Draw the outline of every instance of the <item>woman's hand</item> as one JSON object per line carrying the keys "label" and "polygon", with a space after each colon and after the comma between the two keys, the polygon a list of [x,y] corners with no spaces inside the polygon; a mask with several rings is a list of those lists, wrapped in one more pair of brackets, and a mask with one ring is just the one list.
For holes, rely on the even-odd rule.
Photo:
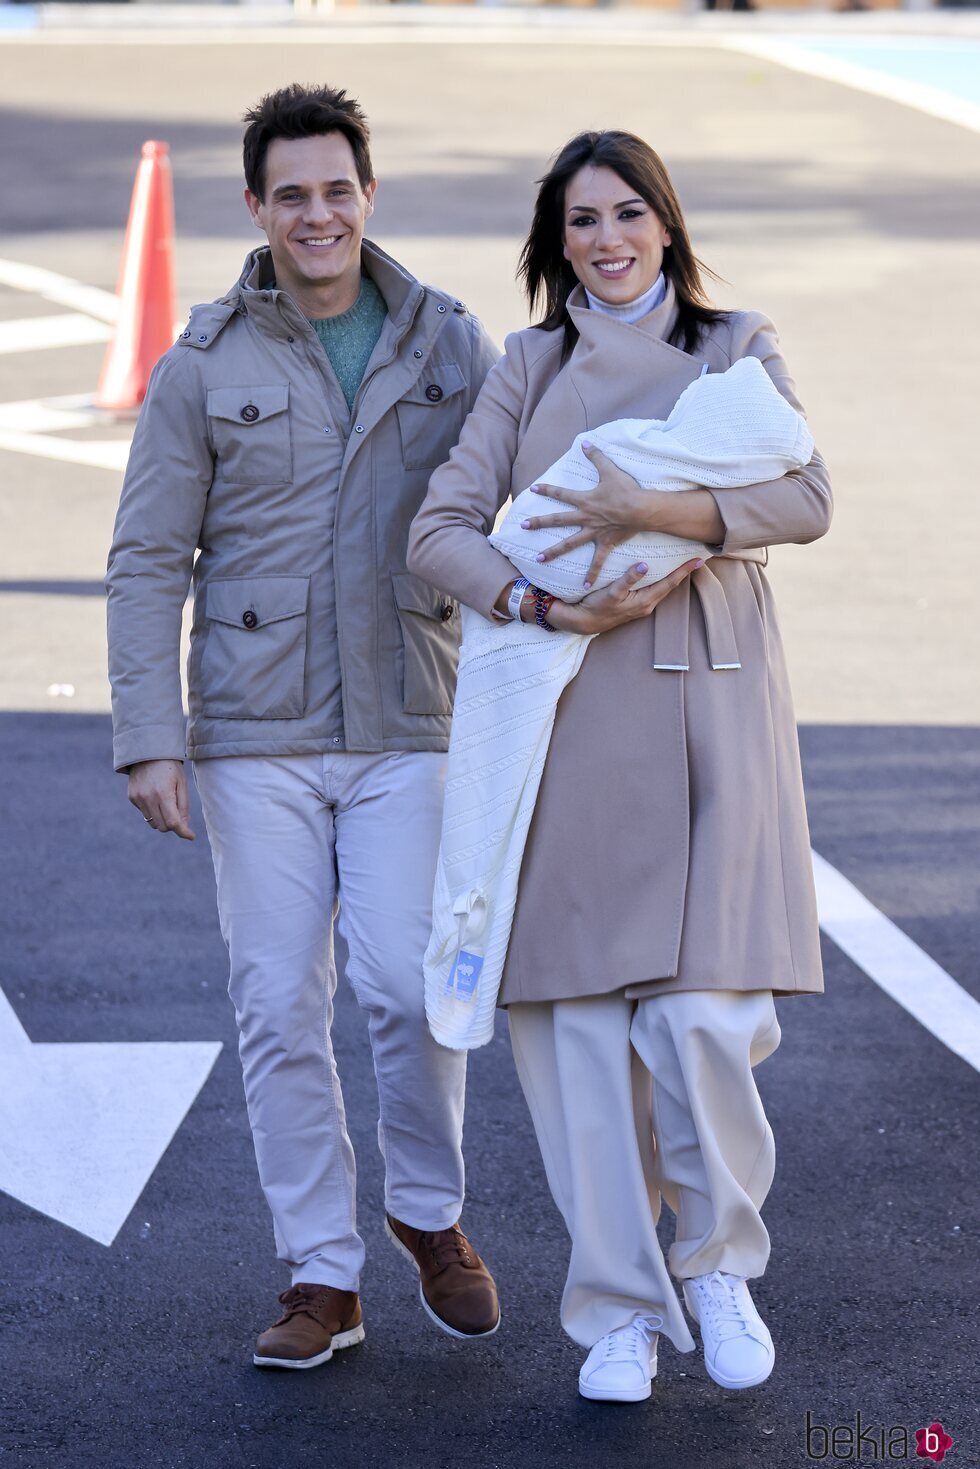
{"label": "woman's hand", "polygon": [[579,527],[578,531],[543,552],[537,558],[542,564],[551,561],[582,545],[594,542],[594,555],[583,584],[592,588],[612,548],[642,532],[659,532],[721,548],[727,532],[713,493],[703,488],[669,492],[641,488],[637,481],[620,469],[595,446],[582,444],[583,451],[600,473],[599,483],[592,491],[572,491],[542,484],[530,487],[537,493],[545,494],[572,507],[567,512],[525,519],[521,525],[528,530],[568,526]]}
{"label": "woman's hand", "polygon": [[583,442],[582,451],[599,472],[599,482],[593,490],[574,491],[538,483],[531,487],[534,492],[546,495],[570,507],[570,511],[525,519],[521,524],[524,529],[550,529],[567,526],[580,528],[576,532],[540,554],[537,559],[543,563],[557,558],[582,545],[594,543],[594,555],[584,583],[587,588],[593,586],[611,550],[648,525],[651,492],[643,490],[635,479],[620,469],[594,445]]}
{"label": "woman's hand", "polygon": [[705,563],[702,559],[690,560],[668,576],[648,586],[637,589],[637,584],[649,570],[645,563],[639,563],[607,586],[590,594],[577,604],[555,601],[548,613],[548,620],[556,629],[584,634],[595,634],[650,615],[659,604],[689,576]]}

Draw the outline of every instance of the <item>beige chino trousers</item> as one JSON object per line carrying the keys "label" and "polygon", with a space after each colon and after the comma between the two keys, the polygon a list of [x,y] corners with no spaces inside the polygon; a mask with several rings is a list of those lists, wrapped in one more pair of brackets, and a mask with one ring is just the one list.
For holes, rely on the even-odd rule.
{"label": "beige chino trousers", "polygon": [[[751,1279],[765,1272],[770,1240],[759,1213],[774,1176],[774,1141],[751,1070],[778,1047],[780,1033],[771,992],[693,991],[626,1000],[621,993],[547,1003],[517,1003],[508,1012],[513,1051],[552,1193],[571,1237],[571,1254],[561,1308],[562,1327],[585,1349],[638,1316],[656,1316],[679,1352],[695,1349],[670,1273],[680,1279],[720,1270]],[[676,1216],[676,1237],[665,1263],[656,1230],[662,1196]]]}
{"label": "beige chino trousers", "polygon": [[463,1201],[462,1135],[466,1056],[437,1045],[425,1019],[422,959],[431,929],[431,899],[440,834],[446,756],[431,752],[343,753],[305,756],[212,758],[194,763],[213,856],[221,930],[230,954],[229,992],[235,1005],[246,1099],[262,1188],[273,1217],[278,1255],[298,1281],[357,1290],[365,1249],[357,1229],[355,1165],[331,1037],[336,983],[333,937],[335,912],[348,950],[347,975],[367,1020],[379,1098],[378,1138],[385,1164],[385,1206],[394,1217],[421,1230],[441,1230],[457,1222]]}

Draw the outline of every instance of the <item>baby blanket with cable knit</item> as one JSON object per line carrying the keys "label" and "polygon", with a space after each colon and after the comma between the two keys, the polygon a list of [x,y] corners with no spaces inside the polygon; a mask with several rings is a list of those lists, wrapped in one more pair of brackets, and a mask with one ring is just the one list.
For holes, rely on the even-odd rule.
{"label": "baby blanket with cable knit", "polygon": [[[452,1049],[473,1049],[492,1040],[496,1004],[515,909],[520,868],[561,692],[578,672],[592,635],[548,631],[523,622],[493,623],[464,605],[459,670],[450,746],[442,833],[433,904],[433,929],[424,960],[426,1013],[435,1040]],[[803,467],[812,457],[813,440],[803,419],[777,391],[759,360],[745,357],[723,373],[703,376],[685,389],[666,420],[619,420],[578,436],[567,453],[540,477],[540,483],[576,490],[594,489],[600,475],[582,451],[582,439],[589,440],[644,488],[662,490],[735,487],[764,482]],[[539,551],[572,533],[568,529],[524,531],[520,520],[568,508],[544,495],[524,490],[489,539],[530,581],[568,602],[581,600],[593,549],[591,543],[543,565],[534,560]],[[706,546],[665,534],[644,533],[620,545],[610,555],[595,584],[603,587],[641,560],[651,567],[639,586],[659,580],[691,558],[712,554]]]}

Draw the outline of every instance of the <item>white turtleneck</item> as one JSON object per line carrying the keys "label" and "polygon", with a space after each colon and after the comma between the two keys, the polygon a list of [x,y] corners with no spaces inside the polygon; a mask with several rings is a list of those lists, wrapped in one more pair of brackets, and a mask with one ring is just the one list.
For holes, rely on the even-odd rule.
{"label": "white turtleneck", "polygon": [[666,284],[662,271],[652,286],[641,296],[623,304],[611,304],[596,297],[585,287],[589,308],[629,324],[633,324],[651,312],[664,300],[666,293]]}

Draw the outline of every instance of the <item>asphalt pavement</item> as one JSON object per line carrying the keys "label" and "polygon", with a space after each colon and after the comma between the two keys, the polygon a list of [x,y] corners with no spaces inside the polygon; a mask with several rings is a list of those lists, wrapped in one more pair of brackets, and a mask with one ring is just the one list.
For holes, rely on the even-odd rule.
{"label": "asphalt pavement", "polygon": [[[760,1389],[726,1395],[708,1379],[699,1356],[664,1347],[651,1401],[631,1408],[585,1403],[575,1392],[580,1353],[557,1325],[567,1241],[549,1196],[503,1028],[470,1062],[465,1226],[498,1276],[504,1319],[498,1335],[480,1345],[449,1340],[421,1313],[411,1273],[384,1238],[373,1071],[363,1018],[342,979],[334,1037],[359,1169],[359,1212],[367,1247],[364,1344],[311,1373],[263,1374],[251,1367],[251,1339],[272,1320],[283,1279],[252,1157],[206,838],[195,802],[196,844],[150,835],[111,770],[100,583],[119,480],[112,458],[129,427],[50,418],[95,385],[101,342],[3,351],[5,325],[73,311],[38,292],[3,284],[2,261],[27,263],[111,292],[135,160],[145,137],[168,138],[175,162],[181,307],[222,292],[253,242],[240,210],[237,115],[262,91],[301,75],[349,83],[374,117],[381,243],[470,302],[498,337],[524,321],[511,274],[534,183],[550,150],[577,126],[620,123],[651,137],[675,171],[699,250],[728,279],[721,298],[767,309],[777,322],[838,488],[839,518],[825,543],[774,554],[772,568],[797,695],[814,847],[974,998],[980,1000],[980,706],[972,448],[977,345],[962,323],[979,302],[974,249],[980,213],[980,135],[891,101],[708,45],[615,46],[608,34],[599,45],[399,44],[1,44],[0,244],[0,814],[0,1022],[1,1088],[17,1084],[13,1015],[40,1054],[108,1059],[139,1043],[220,1043],[220,1054],[109,1244],[0,1191],[0,1460],[30,1469],[254,1469],[570,1466],[783,1469],[820,1457],[820,1429],[839,1429],[835,1444],[899,1442],[938,1420],[953,1438],[949,1466],[980,1464],[977,1382],[977,1074],[826,940],[826,996],[780,1001],[783,1044],[758,1077],[777,1140],[777,1178],[765,1212],[774,1254],[755,1295],[777,1342],[777,1371]],[[64,1135],[45,1134],[39,1109],[36,1134],[15,1141],[41,1172],[64,1166]],[[9,447],[40,405],[49,416],[32,448]],[[109,1186],[96,1171],[77,1185],[95,1198]]]}

